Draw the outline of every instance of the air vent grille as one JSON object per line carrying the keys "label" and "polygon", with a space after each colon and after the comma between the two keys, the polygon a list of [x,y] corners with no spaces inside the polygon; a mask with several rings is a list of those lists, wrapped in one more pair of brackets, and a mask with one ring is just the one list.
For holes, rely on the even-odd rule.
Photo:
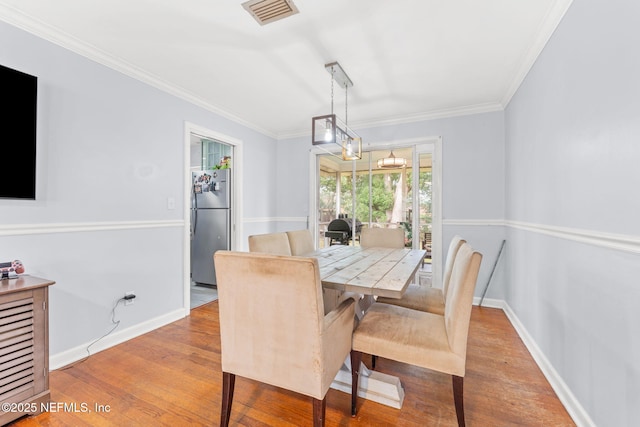
{"label": "air vent grille", "polygon": [[256,20],[261,26],[284,18],[298,13],[298,8],[294,5],[292,0],[251,0],[241,4]]}

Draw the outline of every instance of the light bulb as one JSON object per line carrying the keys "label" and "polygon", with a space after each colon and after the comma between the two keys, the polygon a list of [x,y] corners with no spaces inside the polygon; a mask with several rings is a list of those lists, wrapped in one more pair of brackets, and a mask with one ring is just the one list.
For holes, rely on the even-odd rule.
{"label": "light bulb", "polygon": [[352,156],[353,154],[351,140],[350,138],[347,142],[347,144],[346,148],[348,156]]}
{"label": "light bulb", "polygon": [[331,124],[329,120],[326,121],[326,126],[324,138],[325,142],[331,142],[333,138],[332,137],[332,133]]}

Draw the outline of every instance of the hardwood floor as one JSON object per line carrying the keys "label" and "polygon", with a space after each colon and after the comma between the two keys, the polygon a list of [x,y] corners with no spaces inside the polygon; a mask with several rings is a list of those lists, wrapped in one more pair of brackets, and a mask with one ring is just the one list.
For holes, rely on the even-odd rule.
{"label": "hardwood floor", "polygon": [[[192,310],[191,316],[94,355],[70,368],[53,371],[50,376],[51,396],[58,411],[24,418],[15,422],[12,426],[214,426],[219,424],[222,377],[220,363],[220,345],[217,301]],[[573,422],[501,310],[474,307],[469,334],[466,377],[464,381],[465,415],[468,426],[574,426]],[[457,426],[450,376],[378,358],[376,370],[400,377],[406,392],[403,408],[399,410],[359,398],[357,417],[350,417],[350,395],[331,389],[327,393],[326,426]],[[254,426],[299,426],[312,425],[312,406],[310,398],[238,377],[236,383],[231,419],[231,425]]]}

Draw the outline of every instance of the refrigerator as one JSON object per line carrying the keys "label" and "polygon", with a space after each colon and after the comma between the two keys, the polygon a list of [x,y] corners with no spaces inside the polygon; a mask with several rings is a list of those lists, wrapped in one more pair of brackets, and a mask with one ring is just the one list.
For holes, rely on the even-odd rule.
{"label": "refrigerator", "polygon": [[230,169],[213,170],[192,172],[191,217],[191,279],[198,284],[216,285],[215,268],[212,255],[217,251],[230,249],[231,233],[231,212]]}

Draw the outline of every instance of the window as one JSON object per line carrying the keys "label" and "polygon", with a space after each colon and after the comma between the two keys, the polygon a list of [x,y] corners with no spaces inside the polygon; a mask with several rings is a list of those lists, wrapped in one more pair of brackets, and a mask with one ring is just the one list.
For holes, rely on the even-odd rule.
{"label": "window", "polygon": [[[330,222],[337,218],[345,218],[353,222],[354,218],[362,227],[404,228],[407,247],[422,248],[428,240],[430,253],[433,213],[432,153],[428,151],[419,151],[417,146],[393,148],[395,157],[406,159],[406,167],[386,168],[378,168],[378,160],[389,156],[390,152],[388,148],[365,152],[362,159],[357,161],[345,161],[340,157],[331,153],[317,153],[318,175],[317,214],[318,246],[323,247],[331,243],[325,235]],[[418,189],[415,201],[413,189],[416,185]],[[357,238],[349,244],[359,244]],[[418,206],[416,219],[414,205]],[[414,181],[414,174],[419,178]]]}

